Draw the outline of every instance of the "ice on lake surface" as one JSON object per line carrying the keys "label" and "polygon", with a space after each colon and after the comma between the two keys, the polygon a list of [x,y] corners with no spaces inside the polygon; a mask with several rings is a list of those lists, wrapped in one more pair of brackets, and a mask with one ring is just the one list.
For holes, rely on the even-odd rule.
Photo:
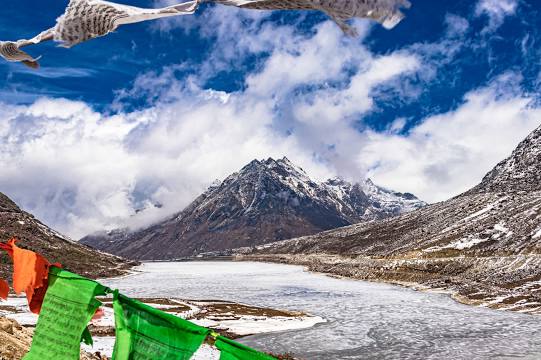
{"label": "ice on lake surface", "polygon": [[245,262],[180,262],[176,263],[146,263],[139,267],[140,274],[102,282],[132,297],[164,297],[227,300],[268,307],[305,311],[325,318],[329,321],[309,329],[261,335],[241,339],[243,343],[258,349],[280,353],[291,352],[303,359],[479,359],[541,359],[541,317],[461,305],[446,295],[418,292],[396,286],[333,278],[304,271],[302,267],[273,264]]}

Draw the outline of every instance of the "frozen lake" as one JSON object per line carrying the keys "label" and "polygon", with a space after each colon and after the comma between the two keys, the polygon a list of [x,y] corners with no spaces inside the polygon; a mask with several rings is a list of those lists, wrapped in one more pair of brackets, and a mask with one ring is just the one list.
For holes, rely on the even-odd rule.
{"label": "frozen lake", "polygon": [[240,262],[181,262],[177,263],[146,263],[139,267],[140,274],[102,282],[130,296],[228,300],[269,307],[304,311],[327,318],[328,322],[306,330],[261,335],[242,339],[247,345],[277,353],[291,352],[304,359],[469,359],[541,359],[541,317],[466,306],[457,303],[445,295],[424,293],[389,285],[333,278],[304,271],[302,267],[275,264]]}

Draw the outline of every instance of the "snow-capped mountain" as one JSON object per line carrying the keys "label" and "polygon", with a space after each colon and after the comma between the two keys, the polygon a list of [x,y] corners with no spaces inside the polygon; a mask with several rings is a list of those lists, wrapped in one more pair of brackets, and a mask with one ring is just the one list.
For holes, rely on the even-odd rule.
{"label": "snow-capped mountain", "polygon": [[171,259],[244,246],[252,246],[314,233],[360,222],[386,218],[427,205],[411,194],[403,194],[384,189],[367,180],[361,184],[353,184],[341,179],[334,179],[321,183],[315,182],[301,169],[286,158],[275,160],[270,158],[262,161],[255,160],[220,183],[215,183],[181,212],[160,223],[139,231],[116,230],[110,233],[89,235],[81,240],[84,244],[119,255],[139,259]]}
{"label": "snow-capped mountain", "polygon": [[378,280],[421,285],[428,288],[445,289],[454,293],[456,298],[468,303],[479,304],[494,308],[541,314],[541,126],[519,145],[509,158],[505,159],[486,175],[480,184],[467,192],[444,202],[430,205],[418,210],[380,221],[358,224],[313,235],[264,245],[255,249],[237,249],[236,253],[271,261],[287,262],[309,266],[313,270],[354,277],[359,279]]}
{"label": "snow-capped mountain", "polygon": [[359,218],[357,222],[382,219],[418,209],[427,205],[412,194],[392,191],[374,184],[371,179],[367,179],[360,183],[352,184],[340,178],[336,178],[328,180],[321,185],[329,191],[330,196],[334,201],[340,212]]}

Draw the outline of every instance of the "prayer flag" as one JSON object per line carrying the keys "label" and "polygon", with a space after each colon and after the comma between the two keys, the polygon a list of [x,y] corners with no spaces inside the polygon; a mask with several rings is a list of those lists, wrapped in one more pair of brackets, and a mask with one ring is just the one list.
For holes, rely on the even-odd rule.
{"label": "prayer flag", "polygon": [[4,280],[0,279],[0,299],[2,299],[6,300],[8,296],[9,292],[9,287],[8,283]]}
{"label": "prayer flag", "polygon": [[[19,248],[16,244],[16,239],[10,239],[7,244],[0,243],[0,249],[4,250],[9,254],[13,261],[13,288],[16,294],[26,293],[27,300],[31,311],[36,314],[39,314],[44,297],[47,290],[49,269],[51,265],[44,257],[32,251]],[[60,267],[60,264],[54,264],[54,266]]]}
{"label": "prayer flag", "polygon": [[49,286],[43,304],[34,335],[30,351],[23,360],[78,360],[80,356],[80,344],[82,337],[86,334],[87,340],[90,335],[86,327],[98,308],[101,304],[95,297],[101,295],[105,295],[107,288],[93,281],[67,271],[52,267],[49,274]]}
{"label": "prayer flag", "polygon": [[[102,314],[97,311],[102,304],[95,297],[111,293],[111,290],[96,282],[61,269],[59,265],[51,264],[42,256],[34,252],[17,247],[13,238],[7,243],[0,243],[0,249],[6,250],[14,262],[13,287],[16,293],[26,292],[30,308],[35,313],[40,313],[30,350],[25,356],[23,360],[80,360],[80,341],[92,345],[92,338],[87,325],[94,316],[98,317]],[[112,360],[189,360],[201,346],[209,334],[216,339],[215,346],[221,351],[220,360],[275,360],[275,358],[218,335],[207,329],[119,294],[116,289],[113,302],[116,330],[116,339]],[[7,298],[9,291],[9,284],[0,278],[0,298]]]}
{"label": "prayer flag", "polygon": [[202,344],[210,331],[183,319],[156,309],[122,295],[115,291],[113,304],[115,313],[116,335],[116,340],[112,360],[189,360]]}
{"label": "prayer flag", "polygon": [[215,346],[221,351],[220,360],[276,360],[275,358],[269,355],[259,352],[248,347],[244,345],[221,336],[218,336],[216,339]]}

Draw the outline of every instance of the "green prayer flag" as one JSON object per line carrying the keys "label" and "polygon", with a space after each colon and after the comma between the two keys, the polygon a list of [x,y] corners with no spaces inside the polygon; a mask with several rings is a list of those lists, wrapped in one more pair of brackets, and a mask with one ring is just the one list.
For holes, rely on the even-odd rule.
{"label": "green prayer flag", "polygon": [[80,356],[80,343],[87,325],[101,304],[95,297],[99,295],[104,295],[107,288],[93,281],[61,269],[52,267],[49,272],[49,284],[34,334],[30,351],[25,355],[24,360],[78,360]]}
{"label": "green prayer flag", "polygon": [[221,351],[220,360],[276,360],[275,358],[269,355],[259,352],[244,345],[221,336],[218,336],[216,339],[215,346]]}
{"label": "green prayer flag", "polygon": [[112,360],[189,360],[202,344],[211,330],[207,329],[175,316],[156,309],[122,295],[115,291],[113,304],[115,313],[116,339]]}

